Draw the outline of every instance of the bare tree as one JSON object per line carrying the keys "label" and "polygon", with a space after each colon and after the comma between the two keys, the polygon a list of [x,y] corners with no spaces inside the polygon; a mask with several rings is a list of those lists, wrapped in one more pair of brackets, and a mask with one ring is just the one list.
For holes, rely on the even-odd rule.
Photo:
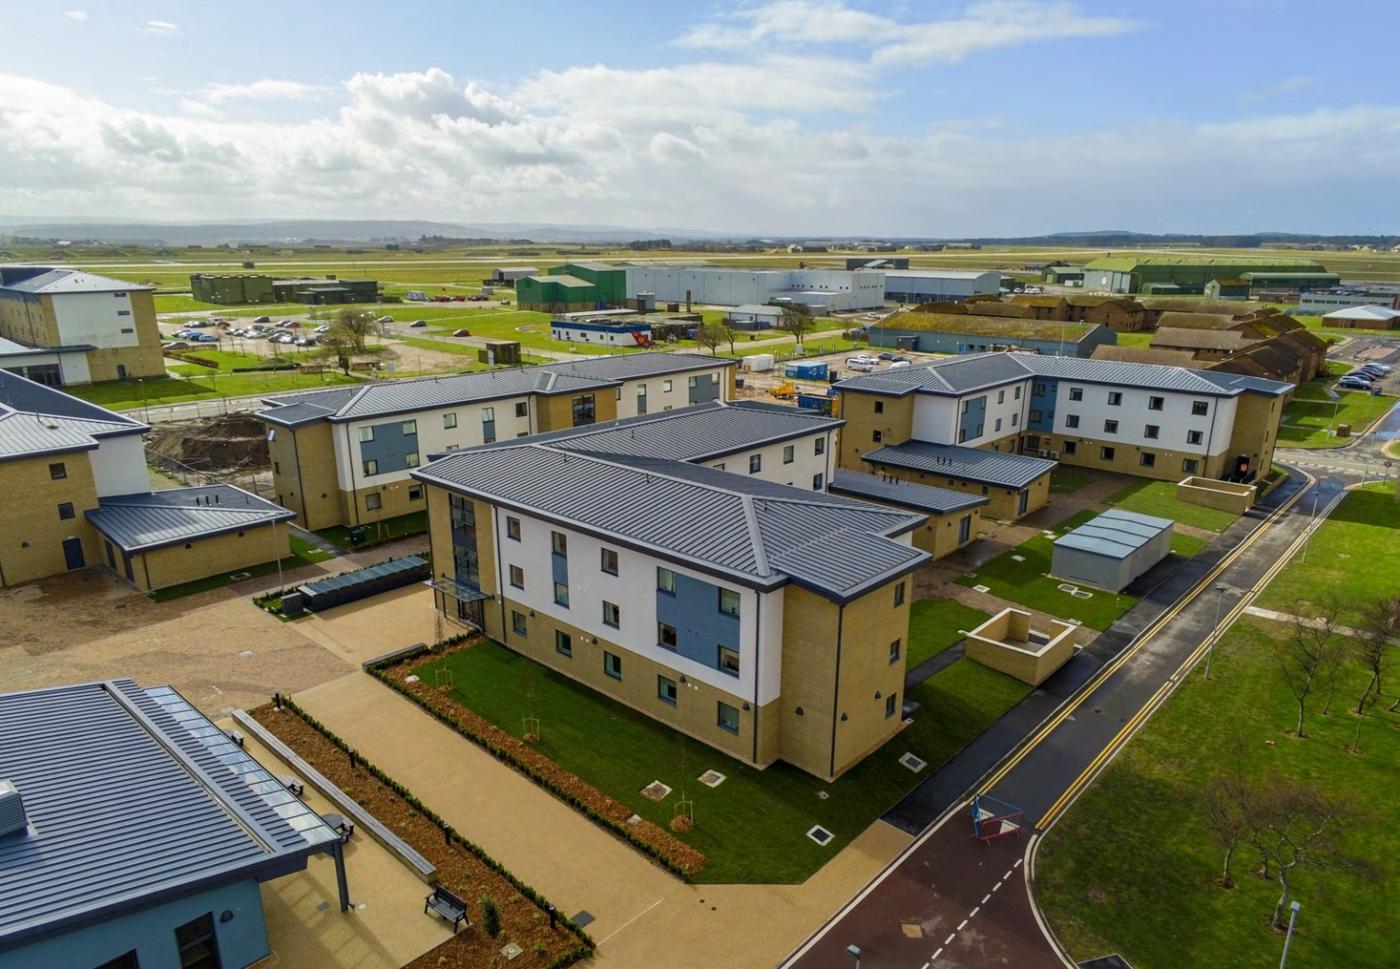
{"label": "bare tree", "polygon": [[1360,663],[1370,674],[1365,688],[1358,701],[1355,712],[1357,718],[1350,750],[1354,753],[1359,752],[1359,737],[1368,706],[1379,700],[1383,686],[1383,675],[1392,638],[1400,624],[1400,596],[1369,603],[1362,608],[1362,616],[1358,632],[1356,651]]}
{"label": "bare tree", "polygon": [[704,324],[697,329],[695,337],[696,341],[706,348],[710,349],[713,355],[717,355],[717,347],[725,341],[725,331],[721,324],[711,322]]}
{"label": "bare tree", "polygon": [[736,344],[737,338],[741,331],[739,327],[729,318],[727,317],[719,324],[730,347],[732,357],[737,355]]}
{"label": "bare tree", "polygon": [[1223,888],[1229,889],[1234,887],[1231,865],[1236,850],[1249,835],[1252,816],[1252,794],[1238,770],[1215,778],[1206,785],[1204,805],[1207,820],[1212,836],[1224,851],[1220,882]]}
{"label": "bare tree", "polygon": [[1324,615],[1313,621],[1295,616],[1290,635],[1275,648],[1281,677],[1297,703],[1296,737],[1305,737],[1305,718],[1308,700],[1319,683],[1319,677],[1334,661],[1334,654],[1342,648],[1342,642],[1334,632],[1339,606],[1333,601],[1327,605]]}
{"label": "bare tree", "polygon": [[781,306],[780,318],[777,324],[777,329],[794,337],[796,346],[800,347],[804,346],[804,336],[815,328],[815,320],[812,316],[810,308],[800,303],[786,303]]}
{"label": "bare tree", "polygon": [[340,328],[350,336],[354,353],[364,353],[367,338],[377,332],[377,322],[373,313],[367,309],[350,307],[345,307],[336,313],[333,328]]}
{"label": "bare tree", "polygon": [[1272,916],[1275,928],[1286,928],[1288,905],[1292,898],[1292,878],[1297,869],[1339,867],[1345,862],[1337,835],[1345,814],[1342,805],[1311,785],[1284,781],[1255,800],[1253,814],[1249,829],[1249,842],[1261,855],[1265,877],[1272,871],[1281,891]]}

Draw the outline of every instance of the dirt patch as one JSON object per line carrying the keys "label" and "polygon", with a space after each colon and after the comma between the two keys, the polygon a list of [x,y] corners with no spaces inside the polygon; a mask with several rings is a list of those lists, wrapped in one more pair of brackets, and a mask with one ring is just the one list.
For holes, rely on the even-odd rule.
{"label": "dirt patch", "polygon": [[204,472],[251,472],[271,468],[265,426],[246,414],[230,414],[195,421],[157,424],[153,427],[147,446],[150,452],[187,468]]}
{"label": "dirt patch", "polygon": [[[252,716],[370,813],[437,867],[441,884],[466,902],[472,925],[408,964],[409,969],[468,969],[505,963],[499,950],[513,942],[523,951],[511,964],[524,967],[563,966],[586,956],[591,947],[561,921],[553,930],[542,904],[525,896],[504,874],[459,842],[445,837],[444,828],[373,772],[362,762],[353,769],[345,750],[290,709],[278,710],[266,705],[251,711]],[[501,929],[498,938],[489,937],[482,927],[482,897],[491,899],[499,909]]]}

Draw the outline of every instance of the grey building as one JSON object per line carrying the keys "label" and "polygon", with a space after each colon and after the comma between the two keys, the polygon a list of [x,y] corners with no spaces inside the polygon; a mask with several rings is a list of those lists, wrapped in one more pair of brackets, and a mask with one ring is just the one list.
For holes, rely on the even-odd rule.
{"label": "grey building", "polygon": [[899,269],[895,270],[881,270],[885,278],[885,300],[902,303],[955,302],[976,295],[996,295],[1000,293],[1001,275],[996,271],[970,271],[935,269]]}
{"label": "grey building", "polygon": [[1053,547],[1051,577],[1119,593],[1171,553],[1172,520],[1119,509],[1112,509],[1073,530],[1055,541]]}
{"label": "grey building", "polygon": [[1090,358],[1096,347],[1117,344],[1117,333],[1102,325],[951,313],[926,313],[915,311],[893,315],[883,323],[869,327],[870,345],[929,353],[962,354],[1004,350],[1022,350],[1046,355]]}

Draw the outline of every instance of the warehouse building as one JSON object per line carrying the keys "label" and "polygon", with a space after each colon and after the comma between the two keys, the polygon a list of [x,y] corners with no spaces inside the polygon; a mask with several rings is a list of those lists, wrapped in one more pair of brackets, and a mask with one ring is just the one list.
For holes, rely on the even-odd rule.
{"label": "warehouse building", "polygon": [[379,283],[375,280],[359,279],[341,279],[331,275],[320,277],[276,278],[258,274],[213,274],[197,273],[190,276],[191,295],[196,301],[224,305],[297,302],[309,305],[322,305],[377,302],[380,297]]}
{"label": "warehouse building", "polygon": [[514,266],[512,267],[498,267],[492,270],[489,276],[482,280],[483,285],[503,286],[512,289],[520,279],[538,275],[539,271],[537,267]]}
{"label": "warehouse building", "polygon": [[1393,309],[1400,309],[1400,286],[1386,286],[1372,285],[1364,287],[1307,292],[1300,294],[1296,311],[1299,315],[1323,315],[1334,310],[1365,306],[1377,306]]}
{"label": "warehouse building", "polygon": [[714,401],[732,401],[736,360],[694,354],[646,352],[512,369],[487,371],[351,385],[266,398],[266,408],[253,415],[266,424],[278,503],[296,512],[301,527],[316,529],[337,525],[362,525],[424,510],[424,490],[410,479],[410,472],[434,453]]}
{"label": "warehouse building", "polygon": [[839,312],[884,306],[884,273],[878,272],[820,269],[744,270],[724,268],[651,265],[635,265],[625,268],[627,296],[634,297],[644,293],[653,294],[658,302],[727,306],[783,302],[803,303],[817,313]]}
{"label": "warehouse building", "polygon": [[[1191,474],[1247,482],[1268,469],[1272,461],[1283,404],[1294,385],[1247,374],[1025,353],[989,353],[950,358],[914,367],[887,370],[846,379],[835,386],[846,425],[842,432],[839,467],[861,471],[875,453],[884,465],[911,442],[989,452],[988,458],[1034,455],[1059,462],[1172,481]],[[924,483],[943,484],[935,479],[939,459],[957,460],[966,456],[936,450],[927,455]],[[994,501],[991,515],[1007,515]],[[1025,507],[1037,507],[1032,493]]]}
{"label": "warehouse building", "polygon": [[1120,592],[1170,554],[1173,524],[1171,520],[1119,509],[1112,509],[1060,537],[1053,542],[1051,577],[1112,592]]}
{"label": "warehouse building", "polygon": [[585,261],[564,264],[550,268],[546,274],[525,276],[516,278],[517,306],[521,309],[558,314],[621,307],[627,303],[628,293],[626,271],[598,261]]}
{"label": "warehouse building", "polygon": [[870,346],[930,353],[959,354],[1006,350],[1017,350],[1066,356],[1090,357],[1097,346],[1116,344],[1116,333],[1103,326],[1072,323],[1051,323],[1016,318],[963,314],[902,312],[868,328]]}
{"label": "warehouse building", "polygon": [[1052,284],[1071,286],[1082,286],[1085,276],[1085,267],[1069,265],[1055,265],[1046,267],[1042,273],[1042,281]]}
{"label": "warehouse building", "polygon": [[1400,310],[1383,306],[1363,305],[1334,310],[1323,315],[1324,324],[1328,326],[1351,328],[1380,329],[1393,329],[1400,326]]}
{"label": "warehouse building", "polygon": [[776,327],[782,321],[783,307],[775,305],[745,304],[730,309],[726,315],[726,322],[747,330],[768,329]]}
{"label": "warehouse building", "polygon": [[1286,280],[1297,281],[1299,289],[1321,289],[1337,285],[1339,277],[1314,261],[1267,257],[1213,256],[1204,255],[1140,256],[1104,256],[1086,264],[1084,286],[1089,291],[1130,294],[1186,295],[1207,293],[1207,284],[1215,283],[1213,297],[1248,296],[1250,287],[1247,275],[1269,273],[1274,286]]}
{"label": "warehouse building", "polygon": [[1001,274],[995,271],[967,271],[936,269],[883,270],[885,282],[884,295],[886,300],[899,303],[958,302],[973,296],[1000,294]]}
{"label": "warehouse building", "polygon": [[102,969],[178,969],[182,967],[246,967],[272,958],[261,896],[262,884],[307,868],[310,856],[327,855],[335,860],[341,913],[350,907],[340,835],[227,735],[169,686],[142,688],[129,678],[0,695],[0,969],[95,967]]}
{"label": "warehouse building", "polygon": [[[7,359],[3,366],[51,386],[75,385],[138,377],[164,376],[165,368],[153,300],[153,288],[71,269],[9,265],[0,267],[0,338],[8,342],[0,352]],[[24,360],[24,350],[40,351]]]}

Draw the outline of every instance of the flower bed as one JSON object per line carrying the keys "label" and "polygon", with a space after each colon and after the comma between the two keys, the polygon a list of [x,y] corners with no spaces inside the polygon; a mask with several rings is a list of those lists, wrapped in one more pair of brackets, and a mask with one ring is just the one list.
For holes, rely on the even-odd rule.
{"label": "flower bed", "polygon": [[475,640],[464,642],[457,638],[446,650],[425,648],[419,655],[401,656],[366,671],[421,706],[433,716],[636,847],[673,872],[689,880],[706,864],[704,854],[659,826],[644,819],[629,823],[633,810],[574,775],[527,743],[503,730],[448,695],[429,686],[421,680],[406,681],[420,666],[457,650],[470,647]]}
{"label": "flower bed", "polygon": [[[561,914],[555,929],[550,927],[546,901],[478,847],[448,827],[443,820],[382,771],[357,756],[353,769],[346,744],[287,699],[282,710],[267,704],[252,711],[250,715],[437,867],[439,882],[467,902],[472,926],[408,964],[408,969],[466,969],[493,964],[501,948],[512,941],[525,950],[514,965],[560,969],[591,955],[594,945],[590,937]],[[493,939],[482,928],[481,900],[488,897],[499,908],[501,932]],[[417,909],[416,899],[408,899],[405,911]]]}

